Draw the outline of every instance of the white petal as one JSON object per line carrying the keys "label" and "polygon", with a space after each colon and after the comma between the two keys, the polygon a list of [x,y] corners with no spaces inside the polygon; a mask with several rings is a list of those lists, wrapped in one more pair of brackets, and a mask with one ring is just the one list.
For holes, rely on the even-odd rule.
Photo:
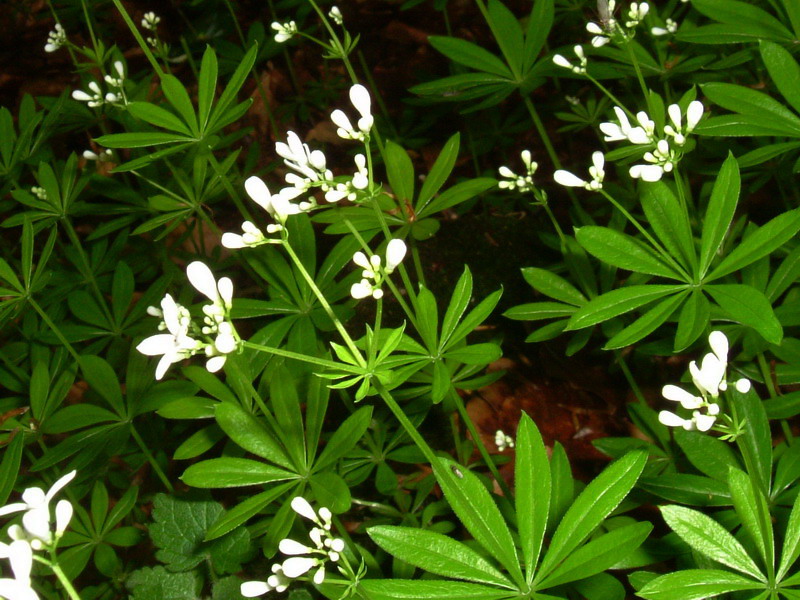
{"label": "white petal", "polygon": [[554,174],[554,180],[562,186],[573,187],[583,187],[586,183],[586,181],[582,180],[572,173],[565,170],[557,170]]}
{"label": "white petal", "polygon": [[5,506],[0,507],[0,516],[4,516],[16,512],[26,511],[29,507],[26,503],[13,503]]}
{"label": "white petal", "polygon": [[167,370],[174,362],[178,362],[182,359],[179,355],[175,354],[171,354],[167,353],[161,359],[157,365],[155,373],[155,380],[161,380],[165,374]]}
{"label": "white petal", "polygon": [[[595,151],[592,155],[592,159],[593,165],[598,172],[599,173],[603,171],[604,163],[604,154],[600,151]],[[602,176],[598,178],[602,180]]]}
{"label": "white petal", "polygon": [[141,353],[148,356],[154,356],[166,354],[173,350],[175,346],[175,337],[170,334],[156,334],[145,339],[136,346],[136,350]]}
{"label": "white petal", "polygon": [[629,173],[632,178],[640,178],[644,181],[651,182],[660,181],[664,171],[663,168],[657,165],[635,165],[630,168]]}
{"label": "white petal", "polygon": [[312,549],[292,539],[282,539],[279,544],[279,550],[284,554],[292,556],[293,555],[305,555],[310,553]]}
{"label": "white petal", "polygon": [[49,542],[51,538],[49,508],[46,504],[41,507],[27,511],[22,518],[22,523],[25,530],[30,536],[34,537],[46,542]]}
{"label": "white petal", "polygon": [[200,292],[213,301],[219,300],[219,294],[216,281],[213,274],[207,265],[200,261],[194,261],[188,265],[186,272],[190,283]]}
{"label": "white petal", "polygon": [[68,484],[76,477],[77,471],[73,470],[60,478],[53,484],[49,490],[46,495],[46,500],[48,501],[54,497],[60,490]]}
{"label": "white petal", "polygon": [[367,297],[373,294],[373,287],[366,279],[362,279],[361,282],[352,285],[350,291],[351,296],[355,299],[359,300]]}
{"label": "white petal", "polygon": [[296,512],[302,516],[315,522],[318,520],[317,515],[308,501],[304,498],[297,496],[291,502],[291,508]]}
{"label": "white petal", "polygon": [[729,343],[727,338],[723,332],[719,331],[713,331],[709,336],[709,344],[713,353],[714,353],[721,363],[726,364],[729,350]]}
{"label": "white petal", "polygon": [[10,600],[39,600],[39,597],[33,589],[26,583],[15,579],[0,579],[0,597],[9,599]]}
{"label": "white petal", "polygon": [[72,504],[67,500],[62,499],[57,504],[55,508],[56,524],[56,535],[59,536],[64,533],[71,520],[74,511]]}
{"label": "white petal", "polygon": [[307,557],[295,556],[284,561],[282,565],[283,573],[290,578],[295,578],[303,575],[306,573],[318,563],[315,559]]}
{"label": "white petal", "polygon": [[696,100],[690,103],[687,109],[686,117],[687,123],[687,131],[692,131],[702,118],[704,110],[702,103]]}
{"label": "white petal", "polygon": [[240,589],[241,595],[248,598],[260,596],[265,594],[271,590],[270,586],[266,582],[258,581],[248,581],[241,584]]}
{"label": "white petal", "polygon": [[349,96],[353,105],[362,117],[366,118],[371,116],[371,99],[368,91],[362,84],[355,84],[350,89]]}
{"label": "white petal", "polygon": [[231,305],[233,291],[233,287],[231,279],[227,277],[221,277],[217,284],[218,291],[221,298],[227,307]]}
{"label": "white petal", "polygon": [[222,369],[226,360],[226,356],[215,356],[206,361],[206,369],[211,373],[215,373]]}
{"label": "white petal", "polygon": [[751,388],[751,381],[745,378],[742,378],[736,382],[735,387],[738,392],[744,394],[749,392]]}
{"label": "white petal", "polygon": [[72,93],[72,98],[78,101],[87,102],[92,100],[92,96],[89,95],[85,92],[81,90],[74,90]]}
{"label": "white petal", "polygon": [[365,254],[361,251],[357,251],[353,256],[353,262],[358,266],[364,269],[371,270],[372,266],[369,260]]}
{"label": "white petal", "polygon": [[228,354],[236,350],[237,346],[236,340],[233,335],[229,334],[219,334],[215,340],[214,345],[218,352],[222,354]]}
{"label": "white petal", "polygon": [[353,127],[349,119],[345,113],[339,109],[335,109],[331,114],[331,119],[336,126],[346,131],[351,132],[353,131]]}
{"label": "white petal", "polygon": [[400,264],[406,255],[407,249],[405,242],[401,239],[392,239],[388,243],[386,251],[386,271],[390,273]]}
{"label": "white petal", "polygon": [[247,245],[244,241],[242,236],[238,234],[230,233],[227,232],[222,235],[221,242],[224,247],[231,249],[238,249],[246,247]]}
{"label": "white petal", "polygon": [[716,420],[716,416],[706,415],[697,413],[692,417],[698,431],[704,432],[710,430]]}
{"label": "white petal", "polygon": [[679,387],[674,385],[667,385],[663,387],[662,392],[663,397],[669,400],[680,402],[683,407],[690,410],[698,409],[705,404],[702,398],[695,396]]}
{"label": "white petal", "polygon": [[664,425],[670,427],[684,427],[688,421],[671,412],[667,411],[660,411],[658,415],[658,420]]}
{"label": "white petal", "polygon": [[245,182],[245,189],[250,198],[266,210],[271,212],[271,195],[265,182],[256,176],[250,176]]}
{"label": "white petal", "polygon": [[316,585],[320,585],[324,582],[325,574],[325,569],[323,564],[316,572],[313,577],[313,581]]}
{"label": "white petal", "polygon": [[650,137],[645,131],[642,127],[636,127],[630,129],[627,134],[627,138],[631,143],[639,145],[649,144],[651,142]]}
{"label": "white petal", "polygon": [[714,397],[718,397],[720,384],[724,377],[726,364],[719,361],[720,360],[713,354],[706,354],[703,359],[699,370],[694,360],[690,364],[690,370],[694,383],[699,389],[708,393]]}
{"label": "white petal", "polygon": [[30,580],[30,575],[33,558],[32,550],[28,542],[21,540],[13,541],[9,546],[9,557],[11,568],[14,574],[15,579],[23,583],[29,584]]}
{"label": "white petal", "polygon": [[572,66],[571,62],[567,58],[559,54],[553,55],[553,63],[560,67],[567,68],[571,68]]}
{"label": "white petal", "polygon": [[609,122],[604,122],[599,125],[600,130],[605,136],[603,141],[619,141],[627,138],[627,136],[623,133],[621,128],[619,125]]}
{"label": "white petal", "polygon": [[682,128],[682,115],[680,107],[678,104],[671,104],[667,109],[668,114],[670,118],[675,129],[679,132]]}

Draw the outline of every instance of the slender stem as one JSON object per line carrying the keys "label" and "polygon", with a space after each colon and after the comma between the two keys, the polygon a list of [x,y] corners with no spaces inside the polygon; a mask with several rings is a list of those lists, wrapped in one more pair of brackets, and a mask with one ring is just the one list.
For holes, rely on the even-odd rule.
{"label": "slender stem", "polygon": [[639,63],[633,51],[630,41],[627,41],[625,45],[636,74],[642,92],[648,108],[648,112],[653,115],[651,104],[649,91],[641,71]]}
{"label": "slender stem", "polygon": [[131,421],[129,427],[131,434],[152,467],[158,477],[170,493],[174,493],[174,488],[140,435]]}
{"label": "slender stem", "polygon": [[535,107],[530,99],[528,95],[522,95],[524,102],[534,124],[541,139],[545,146],[547,153],[556,169],[561,169],[562,167],[561,163],[554,148],[544,125]]}
{"label": "slender stem", "polygon": [[[90,36],[95,53],[95,58],[98,63],[101,63],[102,59],[100,55],[97,39],[95,35],[91,19],[90,18],[86,2],[86,0],[81,0],[82,9],[84,14],[84,19],[85,19]],[[102,64],[99,65],[102,67]]]}
{"label": "slender stem", "polygon": [[49,564],[50,568],[56,576],[59,581],[71,600],[81,600],[80,596],[73,586],[71,582],[56,561],[56,559],[53,552],[53,560]]}
{"label": "slender stem", "polygon": [[377,378],[373,378],[372,382],[381,397],[409,436],[423,454],[431,466],[436,465],[436,456],[434,452],[396,401],[380,382]]}
{"label": "slender stem", "polygon": [[[757,354],[757,362],[769,394],[771,399],[777,398],[779,394],[773,375],[772,370],[769,365],[763,352]],[[793,436],[790,425],[786,419],[780,419],[781,429],[788,445],[791,445],[793,441]]]}
{"label": "slender stem", "polygon": [[80,361],[80,356],[68,341],[60,330],[50,318],[47,314],[32,297],[28,296],[28,301],[40,316],[45,323],[51,330],[76,361]]}
{"label": "slender stem", "polygon": [[331,320],[356,361],[358,362],[360,366],[365,366],[364,358],[351,337],[333,311],[332,308],[312,277],[308,272],[300,259],[294,251],[288,242],[284,240],[282,244],[297,268],[319,301],[328,316]]}
{"label": "slender stem", "polygon": [[363,374],[363,370],[353,366],[324,359],[273,347],[266,346],[248,341],[242,341],[242,345],[245,347],[282,357],[301,361],[334,370],[345,371],[355,374]]}
{"label": "slender stem", "polygon": [[638,384],[632,374],[623,355],[619,350],[614,350],[616,358],[621,370],[634,394],[637,398],[639,402],[646,405],[647,403],[643,394]]}
{"label": "slender stem", "polygon": [[413,243],[411,250],[412,257],[418,281],[423,286],[427,287],[425,279],[424,272],[421,261],[417,245]]}
{"label": "slender stem", "polygon": [[559,238],[561,247],[565,248],[566,245],[565,236],[551,209],[548,204],[547,200],[538,202],[543,208],[548,216]]}
{"label": "slender stem", "polygon": [[474,423],[468,414],[462,398],[452,387],[449,394],[456,405],[457,409],[462,420],[465,424],[483,459],[492,473],[506,498],[511,499],[513,496],[510,489],[501,475],[494,461],[485,446],[483,440]]}
{"label": "slender stem", "polygon": [[591,82],[605,95],[616,105],[626,112],[629,117],[635,120],[635,115],[625,107],[625,105],[609,90],[598,81],[587,73],[586,75],[587,79]]}
{"label": "slender stem", "polygon": [[255,220],[241,199],[238,193],[231,183],[228,177],[221,171],[221,167],[213,153],[209,150],[206,156],[208,157],[209,162],[228,193],[230,195],[241,214],[246,220],[251,221]]}
{"label": "slender stem", "polygon": [[142,37],[127,11],[120,0],[112,0],[112,1],[128,26],[131,32],[153,68],[159,77],[159,78],[163,77],[164,73],[158,62],[152,53],[148,45]]}

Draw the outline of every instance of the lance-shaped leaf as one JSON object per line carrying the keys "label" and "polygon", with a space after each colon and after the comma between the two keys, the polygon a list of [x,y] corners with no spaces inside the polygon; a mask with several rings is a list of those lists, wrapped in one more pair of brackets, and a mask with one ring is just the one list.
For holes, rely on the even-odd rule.
{"label": "lance-shaped leaf", "polygon": [[509,592],[493,587],[466,582],[392,579],[367,579],[360,582],[359,586],[371,600],[501,600],[509,598]]}
{"label": "lance-shaped leaf", "polygon": [[296,478],[296,474],[264,463],[244,458],[224,457],[202,461],[190,466],[181,477],[182,481],[193,487],[204,488],[221,488],[249,486]]}
{"label": "lance-shaped leaf", "polygon": [[637,595],[648,600],[701,600],[714,597],[731,592],[762,589],[763,584],[727,571],[708,569],[695,569],[675,572],[660,576],[650,581],[638,591]]}
{"label": "lance-shaped leaf", "polygon": [[661,300],[635,321],[613,336],[605,345],[603,349],[612,349],[619,348],[634,344],[654,331],[659,327],[671,316],[684,300],[688,290],[682,292]]}
{"label": "lance-shaped leaf", "polygon": [[775,552],[773,530],[769,507],[765,496],[751,478],[739,469],[731,468],[728,474],[728,483],[736,512],[760,555],[764,565],[770,569],[774,567]]}
{"label": "lance-shaped leaf", "polygon": [[593,299],[575,312],[568,322],[566,330],[577,330],[597,324],[633,310],[668,295],[683,290],[686,286],[676,285],[636,285],[617,289],[597,297]]}
{"label": "lance-shaped leaf", "polygon": [[587,252],[602,261],[619,268],[631,271],[677,279],[681,278],[679,274],[649,247],[631,236],[609,228],[596,226],[584,226],[576,230],[576,239]]}
{"label": "lance-shaped leaf", "polygon": [[718,285],[706,285],[704,288],[717,304],[734,320],[742,324],[753,328],[767,341],[774,344],[780,344],[783,337],[783,328],[774,313],[771,305],[763,293],[748,285],[740,284]]}
{"label": "lance-shaped leaf", "polygon": [[527,414],[523,412],[517,431],[516,444],[517,451],[515,469],[516,488],[515,493],[515,506],[521,547],[528,581],[532,580],[542,545],[547,525],[551,493],[551,478],[550,465],[541,435],[536,426]]}

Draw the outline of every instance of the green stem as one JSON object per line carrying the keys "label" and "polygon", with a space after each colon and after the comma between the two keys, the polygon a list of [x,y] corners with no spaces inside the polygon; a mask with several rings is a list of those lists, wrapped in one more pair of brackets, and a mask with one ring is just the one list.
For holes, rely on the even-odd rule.
{"label": "green stem", "polygon": [[50,568],[56,576],[59,581],[71,600],[81,600],[80,596],[73,586],[71,582],[56,561],[54,554],[52,562],[48,563]]}
{"label": "green stem", "polygon": [[28,296],[28,301],[40,316],[45,323],[51,330],[72,356],[76,362],[80,360],[80,356],[66,339],[60,330],[50,318],[47,314],[32,297]]}
{"label": "green stem", "polygon": [[140,448],[158,477],[162,482],[170,494],[174,494],[174,488],[153,455],[136,429],[133,423],[129,422],[129,428],[132,435],[137,444]]}
{"label": "green stem", "polygon": [[312,290],[328,316],[331,320],[354,358],[358,362],[360,366],[365,366],[366,364],[361,353],[337,316],[336,316],[327,300],[305,267],[288,242],[284,240],[281,244],[287,252],[304,279]]}
{"label": "green stem", "polygon": [[564,234],[551,209],[548,204],[547,200],[538,202],[543,208],[548,216],[558,236],[560,241],[560,245],[562,249],[566,247],[566,239]]}
{"label": "green stem", "polygon": [[221,170],[219,163],[210,148],[207,155],[209,162],[228,193],[231,197],[244,219],[250,221],[254,221],[254,219],[245,205],[242,201],[238,193],[231,183],[229,179]]}
{"label": "green stem", "polygon": [[646,405],[647,403],[643,394],[638,384],[632,374],[623,355],[619,350],[615,350],[615,355],[620,368],[630,387],[639,402]]}
{"label": "green stem", "polygon": [[646,83],[642,74],[638,60],[634,53],[629,39],[625,45],[636,74],[642,92],[647,105],[649,114],[653,116],[654,112],[651,105],[650,96]]}
{"label": "green stem", "polygon": [[81,4],[84,16],[90,36],[94,50],[96,60],[102,69],[102,57],[100,54],[97,39],[95,35],[93,27],[92,22],[89,15],[88,8],[86,4],[86,0],[81,0]]}
{"label": "green stem", "polygon": [[[769,394],[771,399],[779,397],[779,392],[776,386],[771,369],[763,352],[757,354],[757,362]],[[780,420],[781,429],[788,445],[791,445],[793,441],[793,436],[790,425],[785,418]]]}
{"label": "green stem", "polygon": [[163,77],[164,73],[151,51],[148,45],[142,37],[127,11],[120,0],[112,0],[112,1],[126,23],[129,29],[147,58],[153,68],[159,77],[159,78]]}
{"label": "green stem", "polygon": [[341,371],[346,371],[355,374],[363,374],[363,370],[353,366],[324,359],[273,347],[266,346],[248,341],[242,341],[242,346],[270,354],[304,362],[331,369]]}
{"label": "green stem", "polygon": [[372,382],[376,390],[409,436],[423,454],[432,467],[436,464],[436,456],[432,449],[427,443],[396,401],[380,382],[377,378],[373,378]]}
{"label": "green stem", "polygon": [[509,499],[513,498],[512,492],[499,472],[495,463],[485,446],[483,440],[474,423],[468,414],[462,398],[452,387],[449,394],[456,405],[457,409],[462,420],[465,424],[484,461],[492,473],[500,487],[505,497]]}

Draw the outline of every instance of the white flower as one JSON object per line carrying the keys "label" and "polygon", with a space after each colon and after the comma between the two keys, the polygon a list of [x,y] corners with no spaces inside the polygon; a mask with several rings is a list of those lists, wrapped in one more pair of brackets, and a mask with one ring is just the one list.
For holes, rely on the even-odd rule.
{"label": "white flower", "polygon": [[592,180],[588,182],[565,170],[557,170],[554,174],[554,178],[556,182],[563,186],[570,187],[582,187],[589,191],[597,191],[601,189],[605,174],[604,169],[604,156],[602,152],[597,151],[592,154],[592,165],[589,170]]}
{"label": "white flower", "polygon": [[629,173],[632,178],[639,179],[648,182],[655,182],[660,180],[665,170],[661,166],[655,165],[634,165],[629,169]]}
{"label": "white flower", "polygon": [[292,20],[286,23],[273,22],[270,27],[276,31],[274,38],[277,43],[284,43],[293,37],[298,31],[296,22]]}
{"label": "white flower", "polygon": [[257,581],[248,581],[242,583],[240,586],[240,592],[242,596],[249,598],[264,595],[272,589],[267,582]]}
{"label": "white flower", "polygon": [[350,89],[349,95],[351,102],[360,115],[355,128],[344,112],[338,109],[331,112],[331,120],[338,126],[337,134],[344,139],[351,139],[363,141],[367,139],[374,122],[371,112],[371,101],[368,90],[361,84],[355,84]]}
{"label": "white flower", "polygon": [[9,560],[14,579],[4,578],[0,579],[0,597],[10,600],[39,600],[38,594],[32,589],[30,575],[33,559],[33,552],[30,544],[24,540],[15,540],[10,544],[0,543],[0,557]]}
{"label": "white flower", "polygon": [[498,170],[499,174],[506,179],[498,182],[498,187],[502,189],[514,190],[516,189],[523,193],[535,189],[533,177],[538,168],[538,163],[532,161],[532,157],[529,150],[522,150],[521,157],[526,169],[526,175],[522,176],[515,173],[509,168],[505,166],[501,166]]}
{"label": "white flower", "polygon": [[751,388],[751,381],[745,378],[741,378],[735,383],[735,387],[738,392],[744,394],[749,392]]}
{"label": "white flower", "polygon": [[161,18],[151,11],[144,14],[141,23],[142,27],[151,31],[155,31],[157,25],[161,20]]}
{"label": "white flower", "polygon": [[632,2],[627,13],[628,19],[625,24],[627,28],[634,28],[643,20],[649,11],[649,4],[646,2]]}
{"label": "white flower", "polygon": [[58,50],[65,44],[67,40],[65,31],[60,23],[56,23],[53,31],[49,32],[46,45],[45,44],[44,50],[48,53],[52,53]]}
{"label": "white flower", "polygon": [[[171,295],[166,294],[161,303],[160,315],[163,320],[160,328],[164,328],[170,333],[153,335],[145,339],[136,346],[137,351],[148,356],[163,355],[156,368],[155,377],[158,381],[163,377],[170,365],[181,361],[191,356],[200,350],[204,344],[188,335],[191,322],[188,310],[175,302]],[[150,314],[155,313],[149,309]]]}
{"label": "white flower", "polygon": [[106,75],[103,80],[109,85],[113,87],[122,88],[124,83],[125,76],[125,72],[124,65],[121,61],[116,61],[112,64],[117,74],[117,78],[110,75]]}
{"label": "white flower", "polygon": [[281,196],[289,200],[306,191],[313,186],[317,185],[325,192],[333,185],[333,174],[326,166],[326,158],[323,152],[318,150],[312,151],[300,139],[294,132],[290,131],[287,134],[287,143],[277,142],[275,146],[277,154],[283,158],[286,165],[303,177],[289,172],[285,177],[286,182],[293,186],[295,190],[290,192],[288,188],[280,191]]}
{"label": "white flower", "polygon": [[263,244],[266,239],[260,229],[250,221],[244,221],[241,226],[243,231],[242,235],[231,233],[223,233],[221,240],[223,246],[230,249],[235,249],[247,247],[254,247]]}
{"label": "white flower", "polygon": [[386,251],[386,261],[385,272],[388,274],[392,273],[395,269],[402,261],[406,255],[407,249],[405,242],[401,239],[396,238],[389,241]]}
{"label": "white flower", "polygon": [[691,410],[697,409],[705,405],[705,403],[702,397],[695,396],[679,387],[674,385],[665,385],[662,390],[662,396],[667,399],[678,402],[685,408]]}
{"label": "white flower", "polygon": [[515,444],[514,439],[510,436],[506,435],[502,430],[497,430],[495,436],[495,443],[499,451],[503,451],[507,448],[514,448]]}
{"label": "white flower", "polygon": [[254,201],[267,211],[280,225],[284,224],[289,216],[302,212],[299,206],[290,202],[286,195],[282,193],[272,195],[264,181],[256,176],[251,176],[245,182],[245,189],[249,196]]}
{"label": "white flower", "polygon": [[86,102],[89,107],[93,108],[102,106],[104,102],[104,97],[99,85],[94,81],[92,81],[87,84],[91,94],[80,90],[74,90],[72,93],[72,98],[78,101]]}
{"label": "white flower", "polygon": [[81,154],[86,160],[93,161],[104,162],[108,161],[112,159],[112,153],[110,149],[104,149],[98,154],[90,150],[86,150]]}
{"label": "white flower", "polygon": [[678,28],[678,24],[673,20],[667,17],[664,27],[651,27],[651,34],[655,36],[663,36],[676,33]]}
{"label": "white flower", "polygon": [[188,265],[186,272],[190,283],[200,292],[209,298],[216,305],[222,306],[226,309],[230,309],[231,305],[233,287],[230,278],[224,277],[217,282],[208,266],[199,261],[194,261]]}
{"label": "white flower", "polygon": [[46,190],[42,187],[37,186],[33,186],[31,189],[31,193],[41,200],[47,200],[47,194]]}
{"label": "white flower", "polygon": [[328,16],[338,25],[343,25],[343,16],[338,6],[334,6],[329,10]]}
{"label": "white flower", "polygon": [[381,286],[386,277],[393,272],[405,257],[407,250],[405,242],[400,239],[391,239],[387,245],[385,266],[382,267],[383,262],[380,256],[376,255],[368,256],[360,251],[356,252],[353,257],[353,262],[362,268],[362,279],[351,286],[351,296],[356,299],[361,299],[371,296],[375,299],[379,299],[383,297]]}
{"label": "white flower", "polygon": [[570,70],[576,74],[581,75],[586,73],[587,60],[582,46],[576,45],[573,49],[574,52],[579,61],[577,65],[573,65],[572,62],[561,54],[557,54],[553,56],[553,61],[556,65]]}
{"label": "white flower", "polygon": [[[610,36],[610,31],[608,32],[595,22],[588,22],[586,26],[586,30],[593,35],[591,41],[591,45],[596,48],[602,47],[611,41]],[[615,21],[613,19],[609,19],[609,30],[615,25]]]}
{"label": "white flower", "polygon": [[[53,541],[53,533],[51,529],[51,517],[49,504],[53,497],[75,477],[77,471],[73,470],[56,481],[46,493],[41,488],[35,487],[28,488],[23,492],[20,503],[13,503],[0,508],[0,516],[24,511],[22,522],[26,536],[34,547],[39,548],[42,543],[49,544]],[[62,535],[72,516],[72,505],[66,500],[60,500],[56,508],[56,528],[55,535],[57,539]]]}
{"label": "white flower", "polygon": [[695,100],[691,102],[687,108],[685,126],[683,122],[680,105],[674,104],[670,105],[667,110],[671,123],[664,126],[664,134],[673,138],[674,143],[680,146],[684,145],[686,141],[686,136],[693,131],[703,116],[704,108],[700,101]]}

